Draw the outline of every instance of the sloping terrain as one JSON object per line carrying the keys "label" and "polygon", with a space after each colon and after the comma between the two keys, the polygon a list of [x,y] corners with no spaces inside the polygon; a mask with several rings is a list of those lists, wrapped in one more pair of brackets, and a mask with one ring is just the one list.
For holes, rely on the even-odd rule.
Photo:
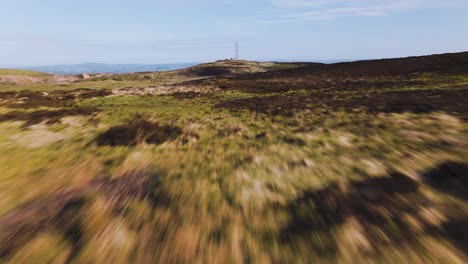
{"label": "sloping terrain", "polygon": [[109,73],[117,74],[120,73],[136,72],[151,71],[164,71],[184,68],[195,65],[194,63],[168,64],[114,64],[92,63],[87,63],[83,64],[59,65],[32,67],[27,68],[27,69],[55,74],[66,75],[72,75],[84,73],[92,74]]}
{"label": "sloping terrain", "polygon": [[[345,89],[365,88],[368,81],[373,86],[399,86],[424,85],[424,75],[436,75],[440,77],[447,77],[467,74],[468,62],[468,52],[464,53],[435,55],[431,56],[415,57],[395,59],[390,59],[329,64],[313,64],[295,69],[289,69],[278,72],[270,72],[248,75],[232,78],[227,86],[236,89],[240,89],[252,91],[258,88],[259,92],[269,92],[264,90],[263,91],[261,86],[272,86],[265,88],[271,90],[278,89],[282,91],[298,89],[317,88],[317,87]],[[435,81],[432,77],[431,81]]]}
{"label": "sloping terrain", "polygon": [[202,64],[185,69],[177,71],[179,75],[183,75],[197,77],[229,77],[234,76],[245,75],[251,73],[258,73],[276,71],[276,70],[293,69],[303,66],[308,65],[304,63],[288,63],[266,62],[240,61],[242,60],[224,60],[211,63]]}
{"label": "sloping terrain", "polygon": [[0,76],[5,76],[12,75],[19,76],[36,77],[38,78],[50,76],[50,74],[34,71],[26,70],[8,69],[0,69]]}
{"label": "sloping terrain", "polygon": [[0,91],[13,87],[16,85],[38,85],[38,86],[50,84],[51,85],[65,85],[77,81],[90,78],[90,76],[86,74],[70,75],[54,75],[40,72],[25,70],[4,69],[0,69]]}
{"label": "sloping terrain", "polygon": [[309,63],[262,63],[242,61],[220,61],[171,72],[152,72],[96,76],[67,83],[0,84],[0,263],[89,263],[348,263],[466,263],[468,242],[468,52],[419,57],[331,64]]}
{"label": "sloping terrain", "polygon": [[0,69],[0,83],[19,84],[29,84],[44,83],[46,80],[50,75],[43,73],[39,72],[22,70],[8,69]]}

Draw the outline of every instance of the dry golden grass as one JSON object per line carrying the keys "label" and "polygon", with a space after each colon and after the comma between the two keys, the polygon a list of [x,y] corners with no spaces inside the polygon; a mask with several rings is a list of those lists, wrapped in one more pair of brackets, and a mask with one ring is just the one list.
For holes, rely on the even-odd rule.
{"label": "dry golden grass", "polygon": [[[353,93],[345,90],[319,88],[262,94],[219,89],[167,95],[128,93],[114,94],[85,91],[50,92],[46,95],[30,92],[31,101],[4,93],[0,105],[0,169],[0,260],[7,263],[306,263],[314,262],[327,263],[464,263],[467,259],[465,250],[468,218],[468,206],[465,186],[468,128],[466,113],[458,111],[462,106],[445,101],[445,94],[423,111],[412,106],[395,104],[383,109],[362,104],[359,110],[348,108],[347,100],[355,100]],[[382,88],[378,96],[386,104],[386,92],[397,97],[396,91],[413,91],[412,97],[421,100],[419,91],[430,91],[431,81],[439,83],[434,75],[428,75],[423,86]],[[145,88],[149,82],[163,81],[155,73],[152,80],[139,80],[145,76],[123,75],[121,82],[138,82]],[[115,81],[106,78],[81,82],[101,88]],[[91,116],[76,113],[76,108],[93,110]],[[459,76],[450,81],[463,86],[466,79]],[[223,77],[208,84],[213,85],[232,81]],[[340,107],[332,106],[334,96],[340,97]],[[174,76],[169,82],[178,82],[187,76]],[[15,108],[22,113],[5,117]],[[459,96],[467,92],[460,88],[454,91]],[[306,100],[323,100],[309,106]],[[15,100],[26,102],[19,110]],[[291,106],[278,99],[291,99]],[[254,65],[259,72],[266,65]],[[442,105],[444,110],[430,108]],[[61,96],[67,104],[60,105]]]}

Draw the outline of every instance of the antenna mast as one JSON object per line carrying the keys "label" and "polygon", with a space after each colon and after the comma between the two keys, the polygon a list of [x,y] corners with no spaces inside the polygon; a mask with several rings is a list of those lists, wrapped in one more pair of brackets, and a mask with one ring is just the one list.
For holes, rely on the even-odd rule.
{"label": "antenna mast", "polygon": [[235,44],[235,59],[238,60],[239,58],[239,48],[238,41],[236,41]]}

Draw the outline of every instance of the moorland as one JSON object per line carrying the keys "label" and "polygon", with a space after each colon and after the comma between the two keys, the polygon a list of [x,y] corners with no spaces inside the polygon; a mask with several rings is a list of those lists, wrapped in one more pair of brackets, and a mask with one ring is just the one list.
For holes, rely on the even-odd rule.
{"label": "moorland", "polygon": [[62,76],[19,70],[0,69],[0,261],[6,263],[28,263],[32,258],[38,263],[364,263],[467,263],[468,240],[468,52],[417,57],[327,64],[315,63],[273,63],[229,60],[203,64],[176,71],[115,74],[86,74]]}

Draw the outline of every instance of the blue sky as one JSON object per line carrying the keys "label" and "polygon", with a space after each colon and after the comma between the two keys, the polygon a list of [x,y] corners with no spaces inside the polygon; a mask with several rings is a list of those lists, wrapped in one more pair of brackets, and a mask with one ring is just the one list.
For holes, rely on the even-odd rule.
{"label": "blue sky", "polygon": [[239,40],[241,58],[256,60],[295,60],[299,61],[393,57],[463,51],[468,50],[468,0],[249,0],[100,0],[2,0],[0,7],[0,66],[28,66],[93,62],[114,63],[147,63],[202,62],[232,57],[234,53],[234,41]]}

